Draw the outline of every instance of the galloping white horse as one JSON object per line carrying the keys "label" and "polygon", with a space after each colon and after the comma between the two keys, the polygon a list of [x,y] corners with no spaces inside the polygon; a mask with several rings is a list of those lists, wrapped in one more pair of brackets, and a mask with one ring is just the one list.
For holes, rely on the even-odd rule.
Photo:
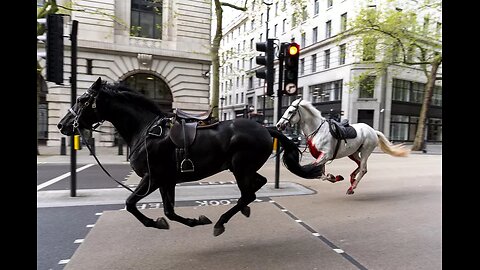
{"label": "galloping white horse", "polygon": [[[332,136],[330,129],[331,122],[322,116],[320,111],[315,108],[310,102],[303,100],[299,98],[290,105],[276,125],[278,129],[284,130],[287,124],[293,125],[298,123],[303,132],[306,137],[310,152],[316,159],[314,163],[325,166],[326,161],[342,158],[347,156],[356,163],[358,167],[350,174],[350,181],[351,185],[347,191],[347,194],[353,194],[355,189],[360,181],[367,171],[367,160],[375,148],[379,145],[382,151],[393,156],[401,157],[406,156],[410,153],[410,149],[405,148],[402,144],[394,145],[389,142],[382,132],[375,130],[367,124],[363,123],[352,124],[349,128],[353,135],[343,139],[337,139]],[[322,176],[322,180],[328,180],[332,182],[343,180],[342,176],[335,176],[328,174],[328,176]]]}

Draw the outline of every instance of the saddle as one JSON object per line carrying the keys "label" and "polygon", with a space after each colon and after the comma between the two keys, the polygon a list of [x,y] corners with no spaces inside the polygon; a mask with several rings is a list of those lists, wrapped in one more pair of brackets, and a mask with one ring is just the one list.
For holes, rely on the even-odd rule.
{"label": "saddle", "polygon": [[337,142],[334,154],[331,160],[334,160],[336,156],[337,155],[341,140],[344,140],[345,144],[347,143],[347,139],[357,138],[357,134],[356,129],[349,125],[348,119],[344,119],[340,122],[338,122],[332,119],[328,119],[327,121],[329,125],[329,130],[332,136],[336,139],[337,139]]}
{"label": "saddle", "polygon": [[194,143],[198,129],[214,127],[219,121],[212,117],[213,107],[208,111],[201,114],[191,114],[177,108],[173,117],[173,124],[170,131],[170,138],[176,146],[176,151],[177,169],[181,172],[194,172],[194,163],[189,157],[188,151],[190,146]]}
{"label": "saddle", "polygon": [[357,134],[356,130],[351,126],[349,124],[348,119],[344,119],[340,122],[338,122],[332,119],[328,119],[330,120],[327,120],[329,124],[329,128],[331,135],[335,138],[339,140],[344,140],[346,144],[346,139],[356,138]]}

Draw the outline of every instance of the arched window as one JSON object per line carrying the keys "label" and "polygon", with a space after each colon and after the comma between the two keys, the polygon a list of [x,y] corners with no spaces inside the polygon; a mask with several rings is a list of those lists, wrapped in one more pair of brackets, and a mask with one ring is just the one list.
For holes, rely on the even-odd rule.
{"label": "arched window", "polygon": [[130,34],[131,36],[158,39],[162,39],[162,9],[163,7],[162,0],[131,0],[131,23]]}
{"label": "arched window", "polygon": [[137,91],[151,99],[158,105],[159,105],[161,110],[167,112],[172,112],[172,104],[173,100],[171,92],[167,84],[161,79],[151,74],[143,73],[137,73],[126,78],[123,82],[126,86],[132,89]]}

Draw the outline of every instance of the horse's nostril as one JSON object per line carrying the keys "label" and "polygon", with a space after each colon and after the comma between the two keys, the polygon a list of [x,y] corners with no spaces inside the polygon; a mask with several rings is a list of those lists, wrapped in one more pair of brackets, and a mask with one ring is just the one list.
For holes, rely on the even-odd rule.
{"label": "horse's nostril", "polygon": [[62,129],[63,125],[59,123],[58,126],[57,124],[58,129]]}

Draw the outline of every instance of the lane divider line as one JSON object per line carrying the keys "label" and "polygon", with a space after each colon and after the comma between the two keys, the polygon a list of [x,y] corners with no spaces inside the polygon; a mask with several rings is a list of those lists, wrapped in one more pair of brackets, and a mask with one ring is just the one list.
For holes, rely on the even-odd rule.
{"label": "lane divider line", "polygon": [[[67,172],[69,173],[66,173],[57,177],[43,183],[39,185],[37,185],[37,191],[39,191],[41,189],[51,185],[61,180],[70,176],[71,174],[71,172]],[[76,168],[76,172],[79,172],[88,168],[95,165],[95,164],[91,163],[93,164],[88,164],[84,166],[77,169]]]}
{"label": "lane divider line", "polygon": [[348,261],[354,265],[359,269],[364,270],[368,270],[368,269],[357,261],[343,250],[338,247],[333,243],[316,231],[311,227],[303,221],[298,218],[285,208],[276,202],[272,200],[270,202],[276,206],[283,212],[286,214],[296,222],[303,226],[306,229],[314,236],[321,240],[322,241],[331,248],[335,252],[339,254],[345,258]]}

